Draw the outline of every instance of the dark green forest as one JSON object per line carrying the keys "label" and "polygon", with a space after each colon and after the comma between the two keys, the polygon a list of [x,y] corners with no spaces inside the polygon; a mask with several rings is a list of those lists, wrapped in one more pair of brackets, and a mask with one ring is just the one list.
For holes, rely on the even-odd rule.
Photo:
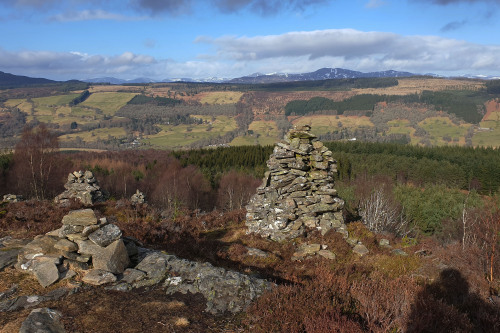
{"label": "dark green forest", "polygon": [[308,100],[297,100],[289,102],[285,107],[285,115],[304,115],[326,110],[333,111],[337,114],[341,115],[348,110],[354,110],[367,111],[367,114],[374,110],[376,104],[382,102],[408,104],[420,103],[436,109],[436,111],[443,111],[456,116],[467,122],[476,124],[480,122],[484,114],[484,110],[483,105],[485,101],[492,97],[483,92],[461,91],[444,91],[438,92],[428,91],[424,91],[420,94],[414,94],[402,96],[394,95],[382,95],[362,94],[354,96],[343,101],[337,102],[327,98],[321,97],[314,97]]}

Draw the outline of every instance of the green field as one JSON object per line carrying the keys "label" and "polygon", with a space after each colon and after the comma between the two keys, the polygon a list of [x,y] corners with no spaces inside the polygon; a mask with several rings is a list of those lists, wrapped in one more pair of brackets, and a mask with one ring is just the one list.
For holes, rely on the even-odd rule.
{"label": "green field", "polygon": [[69,104],[72,100],[79,96],[81,94],[68,94],[64,95],[61,95],[45,97],[35,98],[33,100],[35,107],[39,107],[43,106],[47,107],[60,106]]}
{"label": "green field", "polygon": [[457,125],[452,123],[450,119],[446,117],[430,117],[419,123],[419,126],[426,130],[429,134],[432,145],[458,144],[461,140],[464,141],[464,137],[468,129],[472,125],[468,124]]}
{"label": "green field", "polygon": [[111,116],[115,114],[117,110],[124,106],[137,94],[133,93],[126,93],[105,92],[101,93],[94,93],[89,96],[87,100],[80,104],[82,106],[94,108],[101,110],[103,114]]}
{"label": "green field", "polygon": [[66,134],[59,137],[60,140],[63,141],[75,140],[79,136],[83,141],[87,142],[91,142],[96,141],[99,139],[104,140],[108,139],[110,137],[121,138],[126,136],[126,131],[122,128],[101,128],[90,131],[74,133],[70,134]]}
{"label": "green field", "polygon": [[274,121],[253,121],[249,126],[248,130],[247,135],[240,137],[236,138],[229,144],[233,146],[250,145],[271,145],[278,141],[279,141],[278,134],[278,129]]}
{"label": "green field", "polygon": [[[175,126],[171,125],[158,125],[162,129],[158,134],[147,136],[144,141],[154,147],[161,148],[180,148],[202,140],[225,134],[236,129],[237,125],[235,120],[226,116],[217,116],[215,120],[211,123],[200,124],[180,125]],[[206,116],[197,116],[192,117],[200,119]]]}
{"label": "green field", "polygon": [[481,129],[476,132],[472,138],[472,142],[474,146],[485,146],[498,147],[500,144],[500,121],[492,120],[488,120],[486,121],[482,121],[480,124]]}

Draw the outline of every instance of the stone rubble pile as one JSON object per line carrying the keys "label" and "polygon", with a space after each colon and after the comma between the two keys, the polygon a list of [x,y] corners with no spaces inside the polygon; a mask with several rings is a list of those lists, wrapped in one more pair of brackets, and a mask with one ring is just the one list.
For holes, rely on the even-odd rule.
{"label": "stone rubble pile", "polygon": [[37,236],[34,240],[26,245],[19,254],[16,267],[22,270],[27,271],[35,275],[41,285],[45,287],[50,285],[65,277],[75,275],[75,270],[88,270],[92,266],[95,271],[102,271],[120,275],[128,266],[130,262],[130,256],[137,254],[136,244],[132,241],[122,238],[122,233],[118,226],[109,223],[105,217],[98,220],[92,208],[72,211],[62,219],[62,227],[46,234]]}
{"label": "stone rubble pile", "polygon": [[338,197],[334,185],[333,175],[337,172],[337,166],[331,151],[324,146],[310,131],[310,126],[306,125],[291,129],[285,136],[284,140],[277,143],[267,163],[268,168],[262,184],[257,190],[257,194],[253,196],[247,207],[246,224],[250,233],[255,233],[279,241],[304,235],[308,228],[320,230],[323,234],[332,229],[343,234],[346,239],[348,235],[341,211],[344,206],[344,201]]}
{"label": "stone rubble pile", "polygon": [[66,182],[64,186],[66,190],[55,198],[55,202],[64,205],[69,204],[69,200],[72,198],[76,199],[86,205],[92,205],[97,202],[102,202],[106,200],[108,195],[105,191],[101,189],[98,183],[92,172],[87,170],[88,171],[75,171],[69,174]]}
{"label": "stone rubble pile", "polygon": [[21,195],[7,194],[3,196],[3,202],[7,202],[14,203],[23,201],[23,196]]}
{"label": "stone rubble pile", "polygon": [[[105,288],[125,292],[134,288],[160,286],[169,294],[177,293],[200,293],[206,298],[206,311],[213,313],[222,313],[226,311],[236,312],[244,310],[253,300],[274,285],[269,281],[211,265],[210,263],[202,263],[181,259],[176,256],[143,248],[141,243],[131,238],[122,237],[122,233],[118,226],[108,222],[107,218],[98,219],[92,209],[81,209],[69,212],[62,220],[62,227],[37,237],[27,244],[7,238],[0,239],[0,248],[10,255],[5,259],[3,268],[13,265],[11,258],[13,253],[18,255],[15,267],[19,270],[33,274],[42,286],[46,287],[62,280],[73,281],[77,280],[92,285],[109,285]],[[54,295],[30,297],[19,296],[5,300],[0,299],[0,312],[32,307],[46,300],[54,299]],[[69,293],[70,289],[60,288],[62,293]],[[12,294],[17,293],[14,287]]]}

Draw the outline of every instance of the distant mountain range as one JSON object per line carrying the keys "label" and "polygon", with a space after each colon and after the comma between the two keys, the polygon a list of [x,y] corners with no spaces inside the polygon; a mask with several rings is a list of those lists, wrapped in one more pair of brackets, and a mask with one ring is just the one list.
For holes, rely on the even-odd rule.
{"label": "distant mountain range", "polygon": [[[341,68],[322,68],[313,72],[296,74],[282,73],[273,73],[269,74],[255,73],[250,75],[232,79],[212,77],[200,79],[184,78],[170,78],[162,80],[155,80],[143,77],[130,80],[119,79],[112,77],[99,77],[80,81],[90,83],[105,83],[117,85],[126,84],[137,84],[181,82],[216,83],[253,84],[319,80],[334,79],[367,78],[400,77],[406,77],[420,75],[408,72],[397,71],[391,70],[365,73]],[[47,84],[61,83],[61,81],[57,81],[41,78],[34,78],[6,73],[0,71],[0,88],[9,88],[22,87]],[[476,75],[463,75],[462,78],[485,79],[500,79],[498,76]],[[423,74],[427,76],[442,77],[434,74]]]}
{"label": "distant mountain range", "polygon": [[278,73],[268,74],[260,74],[258,73],[243,77],[230,80],[229,83],[268,83],[283,82],[304,81],[308,81],[332,79],[368,78],[393,77],[403,77],[414,76],[418,74],[407,72],[403,72],[391,70],[386,71],[365,73],[361,72],[338,68],[323,68],[313,72],[297,74]]}

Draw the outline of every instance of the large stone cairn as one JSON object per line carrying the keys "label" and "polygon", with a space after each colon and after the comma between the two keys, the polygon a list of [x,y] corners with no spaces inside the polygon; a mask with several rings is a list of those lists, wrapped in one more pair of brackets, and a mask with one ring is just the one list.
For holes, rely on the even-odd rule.
{"label": "large stone cairn", "polygon": [[[31,273],[36,277],[41,285],[45,287],[50,285],[62,278],[73,276],[77,270],[88,272],[89,278],[93,276],[106,277],[112,281],[116,281],[116,274],[122,274],[130,264],[130,257],[137,254],[137,248],[134,242],[127,239],[122,239],[122,233],[118,226],[107,222],[106,218],[98,219],[91,208],[72,211],[62,219],[62,227],[43,235],[39,235],[22,249],[18,256],[17,268]],[[84,276],[84,282],[95,284],[93,279],[86,281]]]}
{"label": "large stone cairn", "polygon": [[347,237],[347,232],[341,211],[345,202],[337,196],[337,192],[334,188],[333,174],[337,172],[337,166],[331,151],[324,146],[310,131],[309,125],[292,128],[285,136],[284,140],[277,143],[267,163],[268,168],[261,186],[257,190],[257,194],[252,197],[247,207],[246,224],[250,233],[256,233],[277,241],[298,237],[304,235],[308,229],[318,229],[323,234],[332,229],[342,233]]}
{"label": "large stone cairn", "polygon": [[69,199],[74,198],[86,205],[92,205],[97,202],[101,202],[106,200],[107,193],[101,189],[96,179],[91,171],[74,171],[68,175],[67,181],[64,186],[66,190],[55,198],[55,202],[64,205],[69,203]]}

